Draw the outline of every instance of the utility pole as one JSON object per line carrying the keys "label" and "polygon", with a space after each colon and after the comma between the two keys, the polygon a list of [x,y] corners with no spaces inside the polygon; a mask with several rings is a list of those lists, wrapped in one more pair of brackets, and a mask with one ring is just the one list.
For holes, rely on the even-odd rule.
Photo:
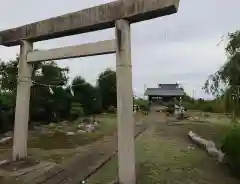
{"label": "utility pole", "polygon": [[145,93],[147,88],[146,84],[144,84],[144,88],[143,99],[147,99],[145,97]]}
{"label": "utility pole", "polygon": [[239,88],[240,86],[238,86],[237,89],[237,107],[238,109],[239,99]]}
{"label": "utility pole", "polygon": [[192,96],[194,100],[195,98],[195,89],[193,89],[193,93]]}
{"label": "utility pole", "polygon": [[145,93],[147,86],[146,88],[146,84],[144,84],[144,91]]}
{"label": "utility pole", "polygon": [[240,86],[239,85],[235,87],[237,87],[236,103],[236,106],[234,110],[235,111],[235,115],[234,120],[236,120],[236,116],[239,103],[239,88]]}

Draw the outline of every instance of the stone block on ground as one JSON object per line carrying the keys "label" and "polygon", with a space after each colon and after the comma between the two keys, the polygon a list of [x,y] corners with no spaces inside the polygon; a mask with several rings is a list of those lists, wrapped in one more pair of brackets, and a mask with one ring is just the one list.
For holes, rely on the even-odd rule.
{"label": "stone block on ground", "polygon": [[213,157],[218,158],[218,150],[217,149],[212,147],[213,148],[207,148],[207,151],[209,155]]}
{"label": "stone block on ground", "polygon": [[215,143],[213,141],[209,141],[202,138],[195,133],[191,131],[188,134],[189,137],[193,142],[202,147],[206,150],[209,155],[215,158],[218,158],[216,159],[220,162],[223,162],[224,160],[224,153],[220,150],[217,149]]}
{"label": "stone block on ground", "polygon": [[206,145],[207,146],[205,147],[210,149],[211,148],[215,148],[216,146],[214,142],[212,141],[207,141]]}
{"label": "stone block on ground", "polygon": [[11,139],[13,138],[11,137],[5,137],[0,139],[0,144],[2,144],[10,140]]}

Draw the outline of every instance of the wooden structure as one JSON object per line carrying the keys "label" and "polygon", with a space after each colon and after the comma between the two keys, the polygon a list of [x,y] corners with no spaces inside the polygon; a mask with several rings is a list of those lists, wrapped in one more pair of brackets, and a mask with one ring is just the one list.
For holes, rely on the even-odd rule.
{"label": "wooden structure", "polygon": [[169,106],[175,107],[174,104],[177,105],[181,106],[182,104],[182,98],[184,95],[184,89],[179,86],[179,84],[160,84],[159,83],[158,88],[147,88],[145,92],[145,96],[148,96],[149,106],[152,111],[162,111],[164,108],[164,106]]}
{"label": "wooden structure", "polygon": [[[119,170],[119,177],[120,183],[131,184],[135,184],[135,164],[134,141],[133,101],[132,84],[131,57],[130,24],[133,23],[167,15],[177,12],[179,0],[120,0],[105,4],[61,16],[56,17],[0,32],[0,45],[9,46],[13,46],[20,45],[19,76],[18,80],[16,105],[13,150],[13,160],[24,159],[27,157],[27,139],[29,115],[29,111],[30,91],[32,83],[31,78],[33,62],[39,62],[47,60],[62,59],[68,58],[89,56],[116,52],[117,77],[118,127],[118,148]],[[105,29],[114,27],[116,30],[116,40],[98,42],[98,43],[54,49],[46,51],[33,51],[33,46],[34,42],[46,40],[55,38]]]}
{"label": "wooden structure", "polygon": [[173,99],[180,100],[184,95],[184,89],[180,87],[179,88],[179,84],[160,84],[159,83],[158,88],[147,88],[145,92],[145,96],[148,96],[149,101],[153,101],[155,99],[163,102],[167,102]]}

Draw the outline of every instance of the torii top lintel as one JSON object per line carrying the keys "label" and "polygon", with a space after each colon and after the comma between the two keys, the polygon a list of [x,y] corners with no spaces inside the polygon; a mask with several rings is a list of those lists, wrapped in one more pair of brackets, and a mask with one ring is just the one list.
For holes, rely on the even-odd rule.
{"label": "torii top lintel", "polygon": [[37,22],[19,27],[2,31],[0,31],[0,45],[8,46],[12,46],[19,45],[21,40],[28,40],[33,42],[56,38],[66,36],[77,34],[109,28],[114,27],[115,21],[121,19],[125,19],[133,23],[163,16],[172,14],[177,12],[179,3],[180,0],[120,0],[116,1],[72,13],[60,16]]}

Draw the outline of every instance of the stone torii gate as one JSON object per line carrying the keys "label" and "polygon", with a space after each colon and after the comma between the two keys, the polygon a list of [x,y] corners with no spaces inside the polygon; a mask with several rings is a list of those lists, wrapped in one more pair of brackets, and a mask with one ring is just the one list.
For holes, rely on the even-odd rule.
{"label": "stone torii gate", "polygon": [[[135,177],[135,162],[134,139],[133,99],[132,94],[131,44],[130,33],[130,24],[133,23],[176,13],[179,5],[179,0],[120,0],[101,5],[76,12],[26,25],[12,29],[6,30],[0,32],[0,45],[7,46],[13,46],[20,45],[19,74],[18,78],[17,93],[15,116],[13,149],[13,160],[23,159],[27,159],[27,141],[29,114],[29,107],[31,83],[31,76],[34,62],[81,57],[113,53],[116,53],[117,92],[118,136],[118,155],[119,177],[119,182],[126,184],[134,184],[136,180]],[[81,45],[54,49],[43,51],[33,51],[33,43],[35,42],[67,36],[110,28],[115,27],[116,33],[116,39]]]}

